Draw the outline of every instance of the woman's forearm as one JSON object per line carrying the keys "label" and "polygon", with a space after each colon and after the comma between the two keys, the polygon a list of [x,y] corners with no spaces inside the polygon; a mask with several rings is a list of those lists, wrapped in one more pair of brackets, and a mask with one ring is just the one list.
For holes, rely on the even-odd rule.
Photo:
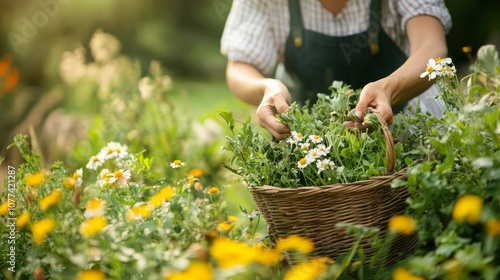
{"label": "woman's forearm", "polygon": [[257,105],[261,103],[264,94],[266,77],[253,66],[249,64],[240,62],[229,61],[227,65],[226,76],[227,83],[229,88],[234,95],[243,101],[250,104]]}
{"label": "woman's forearm", "polygon": [[387,77],[389,82],[387,87],[392,87],[387,90],[392,93],[390,98],[393,105],[404,103],[417,96],[427,89],[432,85],[432,81],[420,78],[420,74],[425,71],[426,63],[430,58],[443,57],[447,56],[447,48],[444,28],[439,20],[431,16],[423,15],[416,16],[408,20],[406,27],[410,45],[410,55],[406,62],[394,72]]}

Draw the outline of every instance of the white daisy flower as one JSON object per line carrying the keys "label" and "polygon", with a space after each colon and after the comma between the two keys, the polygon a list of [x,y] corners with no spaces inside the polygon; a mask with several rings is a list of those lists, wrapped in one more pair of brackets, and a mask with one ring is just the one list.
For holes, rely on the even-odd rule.
{"label": "white daisy flower", "polygon": [[185,163],[180,160],[175,160],[174,162],[170,163],[171,168],[179,168],[185,165]]}
{"label": "white daisy flower", "polygon": [[107,176],[111,174],[111,173],[108,168],[107,170],[106,168],[102,170],[101,171],[99,174],[98,180],[97,182],[100,187],[102,187],[106,186],[110,184],[109,182],[110,180],[110,176]]}
{"label": "white daisy flower", "polygon": [[288,143],[292,146],[297,145],[298,143],[296,139],[292,137],[290,137],[285,141]]}
{"label": "white daisy flower", "polygon": [[308,138],[310,141],[316,144],[320,143],[324,140],[323,139],[321,136],[317,135],[310,135]]}
{"label": "white daisy flower", "polygon": [[316,163],[316,165],[318,169],[318,174],[319,174],[326,169],[330,167],[330,165],[331,161],[328,159],[324,159],[322,160],[318,160]]}
{"label": "white daisy flower", "polygon": [[299,169],[303,169],[308,166],[310,162],[305,158],[303,158],[299,160],[297,164],[297,165]]}
{"label": "white daisy flower", "polygon": [[324,144],[319,144],[321,145],[318,145],[316,149],[317,149],[317,150],[320,155],[321,156],[325,156],[330,153],[331,146],[326,147]]}
{"label": "white daisy flower", "polygon": [[105,159],[118,158],[123,158],[128,154],[127,151],[127,147],[117,142],[111,142],[107,144],[107,146],[101,149],[100,153],[104,155]]}
{"label": "white daisy flower", "polygon": [[101,154],[97,154],[99,155],[92,156],[86,166],[88,169],[95,170],[100,167],[104,163],[105,159]]}
{"label": "white daisy flower", "polygon": [[301,142],[304,138],[304,136],[300,133],[296,131],[292,131],[291,133],[293,138],[299,142]]}
{"label": "white daisy flower", "polygon": [[309,149],[310,145],[310,143],[304,143],[300,144],[300,146],[303,151],[307,151]]}
{"label": "white daisy flower", "polygon": [[447,76],[449,78],[453,78],[451,77],[455,76],[456,70],[455,66],[445,66],[441,69],[441,73],[440,76]]}
{"label": "white daisy flower", "polygon": [[97,199],[93,199],[89,201],[88,202],[84,213],[84,217],[87,219],[95,217],[102,216],[104,213],[104,209],[105,203],[103,200]]}
{"label": "white daisy flower", "polygon": [[113,184],[116,183],[120,185],[125,185],[127,182],[131,177],[131,172],[130,170],[126,170],[120,169],[121,170],[117,170],[113,173],[108,174],[109,178],[110,176],[109,183],[109,184]]}
{"label": "white daisy flower", "polygon": [[[431,58],[428,62],[427,64],[426,71],[421,74],[420,77],[423,78],[427,76],[429,77],[429,81],[436,78],[436,77],[440,75],[440,72],[442,68],[443,67],[441,63],[437,63],[436,60]],[[437,60],[439,61],[442,59],[438,57]]]}
{"label": "white daisy flower", "polygon": [[72,177],[75,179],[75,186],[80,188],[83,182],[83,172],[82,167],[74,172]]}
{"label": "white daisy flower", "polygon": [[309,150],[307,154],[309,156],[314,159],[316,159],[320,157],[321,155],[321,151],[320,151],[316,148]]}

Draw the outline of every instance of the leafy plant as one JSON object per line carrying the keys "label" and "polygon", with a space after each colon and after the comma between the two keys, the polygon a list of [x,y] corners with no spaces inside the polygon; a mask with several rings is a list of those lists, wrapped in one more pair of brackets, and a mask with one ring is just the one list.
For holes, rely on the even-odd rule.
{"label": "leafy plant", "polygon": [[[366,180],[373,176],[384,174],[387,170],[386,146],[383,132],[376,116],[372,112],[365,115],[364,122],[372,126],[374,131],[369,133],[349,129],[343,124],[351,115],[352,105],[359,93],[338,82],[334,82],[331,88],[331,94],[318,94],[318,100],[315,104],[300,106],[295,102],[284,114],[278,114],[278,119],[289,126],[292,135],[281,141],[272,139],[261,129],[255,127],[250,118],[243,122],[240,130],[235,129],[235,121],[230,111],[221,113],[234,137],[228,137],[225,149],[231,152],[230,169],[251,186],[271,185],[286,188],[294,188],[304,186],[317,186]],[[410,134],[404,118],[397,118],[392,132],[399,141],[395,144],[395,169],[388,172],[396,171],[407,167],[419,159],[422,154],[415,151],[418,140],[415,134]]]}

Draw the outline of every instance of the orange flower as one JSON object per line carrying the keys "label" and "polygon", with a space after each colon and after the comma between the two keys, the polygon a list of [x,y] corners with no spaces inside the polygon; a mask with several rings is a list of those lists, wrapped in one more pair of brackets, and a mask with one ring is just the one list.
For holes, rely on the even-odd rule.
{"label": "orange flower", "polygon": [[9,55],[4,55],[4,56],[0,61],[0,76],[4,76],[7,72],[10,66],[11,60]]}
{"label": "orange flower", "polygon": [[19,70],[16,68],[12,68],[7,75],[5,87],[6,91],[10,91],[14,89],[17,85],[19,80]]}

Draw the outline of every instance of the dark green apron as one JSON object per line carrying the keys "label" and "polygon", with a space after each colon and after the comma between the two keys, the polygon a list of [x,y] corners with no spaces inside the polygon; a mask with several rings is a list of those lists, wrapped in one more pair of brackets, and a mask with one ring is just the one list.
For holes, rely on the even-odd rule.
{"label": "dark green apron", "polygon": [[[313,104],[317,99],[317,93],[330,93],[329,88],[334,80],[341,81],[349,85],[354,89],[361,89],[368,83],[388,76],[405,62],[407,57],[401,50],[388,36],[381,28],[380,24],[381,16],[381,5],[380,0],[372,0],[370,7],[370,25],[367,31],[357,34],[341,37],[327,35],[304,29],[300,4],[300,0],[289,0],[290,20],[290,33],[287,39],[285,53],[285,70],[295,84],[295,89],[290,89],[293,100],[302,104],[309,99]],[[401,111],[404,105],[393,106],[394,113]]]}

